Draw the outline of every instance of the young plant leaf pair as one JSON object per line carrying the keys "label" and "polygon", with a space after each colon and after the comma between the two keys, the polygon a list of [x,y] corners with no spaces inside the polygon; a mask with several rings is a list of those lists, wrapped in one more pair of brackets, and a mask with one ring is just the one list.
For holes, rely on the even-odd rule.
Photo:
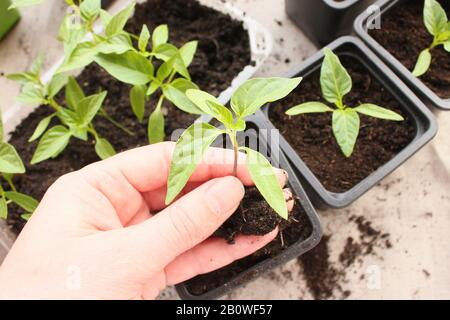
{"label": "young plant leaf pair", "polygon": [[[107,140],[99,135],[92,124],[94,118],[98,113],[109,118],[102,106],[103,102],[106,96],[106,91],[86,97],[83,91],[73,77],[60,73],[53,76],[49,83],[45,85],[42,83],[40,74],[42,62],[42,58],[38,58],[33,64],[30,71],[24,73],[12,74],[7,76],[9,79],[17,81],[23,84],[22,93],[18,96],[18,100],[25,103],[48,105],[54,109],[54,112],[40,121],[29,140],[31,142],[40,138],[38,145],[31,161],[32,165],[57,156],[67,147],[71,137],[75,137],[84,141],[88,140],[88,134],[94,135],[95,143],[95,150],[98,156],[103,159],[115,154],[114,148]],[[67,107],[60,106],[53,97],[66,85],[65,90],[65,95]],[[48,128],[53,118],[59,119],[61,123],[49,129]]]}
{"label": "young plant leaf pair", "polygon": [[36,208],[39,202],[27,195],[17,191],[13,183],[13,174],[21,174],[25,173],[25,168],[23,163],[14,146],[5,141],[3,127],[3,123],[0,116],[0,173],[2,177],[8,184],[10,190],[5,190],[5,189],[0,182],[0,219],[6,219],[8,216],[8,204],[14,203],[23,209],[25,212],[22,216],[22,218],[27,219]]}
{"label": "young plant leaf pair", "polygon": [[[182,190],[210,145],[215,141],[218,136],[223,134],[228,135],[233,144],[235,168],[237,167],[238,151],[247,153],[246,162],[251,178],[264,198],[277,214],[287,220],[288,212],[284,195],[273,168],[268,160],[260,153],[247,147],[238,145],[237,132],[246,130],[246,118],[254,113],[266,103],[278,100],[286,96],[300,84],[301,78],[286,79],[282,78],[258,78],[247,81],[236,90],[231,99],[231,110],[224,106],[212,95],[197,89],[190,89],[186,91],[186,96],[202,113],[212,116],[222,124],[224,128],[217,128],[207,123],[197,122],[191,125],[181,136],[176,144],[172,159],[168,181],[168,189],[166,199],[166,204],[171,203]],[[233,174],[237,175],[234,168]]]}
{"label": "young plant leaf pair", "polygon": [[332,127],[335,138],[343,153],[346,157],[350,157],[353,152],[360,128],[360,121],[359,114],[382,119],[396,121],[400,121],[404,120],[402,116],[391,110],[376,105],[371,103],[364,103],[354,108],[346,105],[344,101],[344,96],[350,92],[352,88],[352,80],[346,69],[344,68],[339,59],[330,49],[326,48],[324,50],[325,57],[321,67],[320,83],[323,97],[329,104],[334,104],[335,108],[332,108],[327,104],[317,101],[306,102],[293,107],[286,111],[287,115],[293,116],[301,114],[331,112],[332,114]]}
{"label": "young plant leaf pair", "polygon": [[450,52],[450,24],[446,12],[437,0],[425,0],[424,4],[423,17],[425,26],[428,32],[433,36],[433,40],[429,47],[421,51],[412,74],[417,77],[420,77],[428,71],[430,67],[432,59],[432,55],[431,53],[434,48],[442,45],[447,52]]}

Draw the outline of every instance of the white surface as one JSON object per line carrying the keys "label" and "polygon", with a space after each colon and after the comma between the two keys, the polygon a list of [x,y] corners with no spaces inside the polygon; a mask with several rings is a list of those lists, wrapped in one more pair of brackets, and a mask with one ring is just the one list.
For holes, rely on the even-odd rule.
{"label": "white surface", "polygon": [[[377,229],[390,234],[393,248],[384,250],[377,250],[375,255],[366,256],[345,270],[345,279],[341,284],[344,289],[351,291],[350,298],[359,299],[388,298],[450,298],[450,193],[450,146],[447,139],[450,134],[450,113],[439,112],[438,117],[440,130],[434,141],[423,149],[404,165],[346,210],[331,210],[320,213],[325,233],[331,235],[331,260],[337,261],[348,235],[358,236],[356,225],[347,221],[350,215],[364,216]],[[60,47],[55,38],[59,21],[65,6],[60,0],[47,0],[47,4],[23,11],[23,19],[10,35],[0,43],[0,72],[8,73],[25,70],[40,52],[45,52],[48,58],[46,66],[50,66],[60,54]],[[305,37],[287,18],[284,12],[283,0],[235,0],[230,2],[270,29],[274,39],[274,50],[258,74],[266,76],[283,75],[288,69],[316,51],[314,47]],[[268,275],[264,276],[231,294],[228,298],[261,299],[307,299],[311,297],[296,260]],[[14,103],[14,96],[19,92],[19,85],[0,77],[0,104],[5,108]],[[380,270],[380,287],[371,289],[368,275],[374,266]],[[174,290],[164,292],[164,298],[175,298]],[[220,0],[201,0],[219,6]],[[291,272],[292,280],[285,276],[286,270]],[[0,242],[0,259],[2,254]],[[284,63],[288,57],[290,62]],[[276,21],[281,21],[281,27]],[[361,280],[361,275],[367,276]]]}

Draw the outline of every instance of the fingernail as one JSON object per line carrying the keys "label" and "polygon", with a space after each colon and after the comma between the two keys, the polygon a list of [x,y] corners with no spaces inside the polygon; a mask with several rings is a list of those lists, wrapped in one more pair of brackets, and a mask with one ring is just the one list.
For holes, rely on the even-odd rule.
{"label": "fingernail", "polygon": [[240,180],[235,177],[230,176],[216,179],[206,192],[207,202],[211,210],[219,215],[225,214],[236,208],[243,197],[245,192],[243,185]]}

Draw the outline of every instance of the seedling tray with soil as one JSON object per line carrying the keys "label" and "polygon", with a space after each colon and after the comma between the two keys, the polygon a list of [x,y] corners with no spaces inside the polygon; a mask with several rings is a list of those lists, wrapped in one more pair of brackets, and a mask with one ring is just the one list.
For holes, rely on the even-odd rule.
{"label": "seedling tray with soil", "polygon": [[[361,14],[355,22],[354,28],[357,35],[398,75],[402,78],[405,82],[418,96],[426,101],[427,105],[447,110],[450,110],[450,54],[441,46],[435,47],[432,51],[432,59],[430,69],[420,78],[415,77],[411,72],[413,70],[420,52],[429,46],[433,38],[428,32],[424,24],[423,12],[424,0],[381,0],[376,3],[381,9],[379,14],[369,15],[365,13]],[[446,1],[438,1],[446,12],[450,17],[450,3]],[[381,19],[381,29],[369,29],[373,24],[374,19]]]}
{"label": "seedling tray with soil", "polygon": [[[138,34],[144,23],[151,29],[162,23],[168,24],[171,29],[170,38],[173,43],[179,45],[193,39],[199,40],[197,55],[189,68],[192,78],[201,88],[219,96],[219,100],[226,103],[235,87],[252,75],[268,55],[271,48],[271,39],[267,32],[258,23],[229,6],[221,12],[201,4],[194,0],[180,1],[149,0],[136,6],[135,14],[124,29]],[[26,166],[27,174],[19,176],[14,181],[21,190],[37,199],[41,199],[47,188],[61,175],[81,168],[88,164],[100,160],[92,150],[92,141],[85,142],[77,139],[72,139],[65,152],[56,158],[34,165],[29,165],[37,143],[27,143],[28,139],[41,119],[53,111],[47,106],[40,106],[34,109],[27,108],[21,105],[15,105],[4,114],[6,132],[11,132],[10,142],[17,146]],[[109,92],[104,105],[107,112],[119,123],[133,132],[132,136],[126,134],[101,117],[95,118],[94,123],[98,131],[113,144],[117,151],[121,151],[148,144],[146,125],[138,122],[130,107],[129,96],[130,86],[119,82],[95,64],[91,64],[80,73],[77,79],[86,94],[93,94],[105,89]],[[188,127],[198,116],[182,112],[167,102],[164,109],[166,110],[166,140],[170,140],[172,131]],[[11,206],[7,222],[14,233],[18,234],[26,222],[20,217],[18,208]],[[49,78],[59,65],[55,65],[44,78]],[[150,106],[155,106],[157,102],[151,99],[146,103]],[[64,100],[63,93],[55,97],[60,101]],[[121,5],[118,0],[115,5]]]}
{"label": "seedling tray with soil", "polygon": [[[227,239],[232,244],[233,237],[237,234],[252,234],[261,235],[270,232],[278,225],[280,231],[276,239],[255,253],[213,272],[198,276],[181,284],[176,287],[181,299],[214,299],[226,294],[235,289],[256,278],[262,274],[299,256],[316,246],[320,240],[322,233],[318,217],[301,185],[284,156],[279,149],[277,144],[273,145],[266,143],[263,135],[258,134],[259,127],[265,123],[260,118],[255,117],[248,120],[248,130],[238,136],[239,141],[246,142],[247,146],[268,156],[273,166],[285,169],[289,177],[288,187],[291,189],[295,203],[287,221],[280,218],[277,214],[267,203],[256,188],[247,188],[246,193],[241,206],[233,215],[214,235]],[[222,146],[224,140],[220,140],[217,146]]]}
{"label": "seedling tray with soil", "polygon": [[352,26],[355,18],[375,0],[285,0],[287,14],[304,33],[318,46],[322,46],[332,41],[341,36],[350,34],[352,30]]}
{"label": "seedling tray with soil", "polygon": [[327,46],[337,54],[353,79],[353,89],[344,99],[346,104],[353,106],[362,102],[373,103],[390,109],[402,115],[406,120],[397,122],[371,118],[361,115],[361,128],[353,154],[348,159],[344,156],[336,141],[331,128],[331,113],[309,114],[291,117],[285,114],[286,110],[295,105],[309,101],[323,101],[320,83],[320,69],[324,56],[322,51],[313,56],[291,72],[288,76],[292,77],[303,76],[302,84],[285,99],[265,107],[259,115],[266,118],[266,129],[279,129],[281,148],[301,178],[306,183],[305,187],[314,204],[318,207],[330,207],[339,208],[347,206],[370,189],[399,166],[433,138],[437,130],[435,118],[425,106],[361,41],[354,37],[343,37]]}

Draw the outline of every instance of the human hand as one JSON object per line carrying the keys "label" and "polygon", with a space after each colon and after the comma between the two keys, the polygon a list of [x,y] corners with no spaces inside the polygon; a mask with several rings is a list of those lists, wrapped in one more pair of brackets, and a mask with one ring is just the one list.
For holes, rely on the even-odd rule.
{"label": "human hand", "polygon": [[[167,179],[174,143],[167,142],[128,151],[61,177],[49,188],[37,209],[18,238],[0,269],[0,298],[17,299],[153,299],[166,286],[184,281],[199,274],[212,271],[254,252],[275,238],[277,230],[261,237],[238,236],[234,245],[229,245],[222,239],[208,237],[237,209],[244,194],[243,184],[252,185],[251,179],[245,165],[239,165],[237,178],[228,175],[232,173],[233,154],[229,150],[210,148],[180,197],[168,207],[164,205]],[[286,184],[286,176],[277,168],[277,174],[282,185]],[[245,163],[242,153],[239,163]],[[150,212],[161,211],[153,217]]]}

